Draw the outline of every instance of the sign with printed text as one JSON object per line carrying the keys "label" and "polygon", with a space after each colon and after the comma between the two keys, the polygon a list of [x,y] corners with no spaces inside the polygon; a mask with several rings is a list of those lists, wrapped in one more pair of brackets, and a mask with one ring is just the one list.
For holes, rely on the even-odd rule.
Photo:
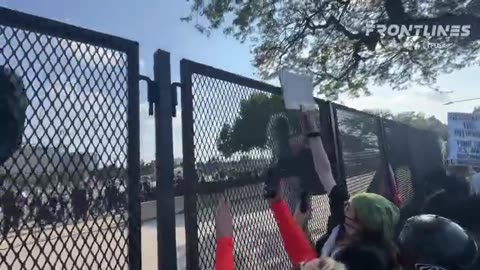
{"label": "sign with printed text", "polygon": [[448,113],[448,147],[449,151],[448,156],[448,163],[451,165],[456,165],[480,167],[480,114],[460,113]]}

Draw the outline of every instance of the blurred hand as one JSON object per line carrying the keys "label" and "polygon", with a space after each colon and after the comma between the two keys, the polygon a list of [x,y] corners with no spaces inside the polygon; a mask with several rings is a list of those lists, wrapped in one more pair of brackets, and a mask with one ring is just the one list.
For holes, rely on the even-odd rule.
{"label": "blurred hand", "polygon": [[346,270],[345,266],[342,264],[337,262],[331,258],[329,257],[324,257],[316,259],[315,259],[309,262],[308,262],[301,267],[301,270]]}
{"label": "blurred hand", "polygon": [[233,219],[232,214],[230,209],[230,205],[226,199],[222,196],[219,200],[219,203],[217,209],[215,221],[216,221],[216,233],[217,239],[219,239],[225,237],[233,237]]}
{"label": "blurred hand", "polygon": [[323,257],[319,259],[318,269],[321,270],[336,270],[345,269],[342,264],[341,264],[337,262],[333,259],[329,257]]}
{"label": "blurred hand", "polygon": [[300,124],[302,131],[304,135],[314,132],[319,132],[318,121],[318,112],[314,110],[312,111],[304,111],[300,112]]}
{"label": "blurred hand", "polygon": [[280,180],[280,182],[278,186],[278,189],[276,193],[275,197],[267,199],[270,204],[272,204],[279,201],[284,199],[285,191],[287,182],[283,180]]}

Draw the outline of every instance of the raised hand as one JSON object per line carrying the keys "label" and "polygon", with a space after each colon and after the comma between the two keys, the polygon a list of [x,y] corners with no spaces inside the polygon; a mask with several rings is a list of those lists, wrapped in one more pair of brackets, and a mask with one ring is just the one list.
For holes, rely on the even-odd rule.
{"label": "raised hand", "polygon": [[219,203],[217,208],[215,222],[216,220],[216,233],[217,239],[220,239],[226,237],[233,237],[233,219],[231,211],[229,202],[223,196],[219,199]]}

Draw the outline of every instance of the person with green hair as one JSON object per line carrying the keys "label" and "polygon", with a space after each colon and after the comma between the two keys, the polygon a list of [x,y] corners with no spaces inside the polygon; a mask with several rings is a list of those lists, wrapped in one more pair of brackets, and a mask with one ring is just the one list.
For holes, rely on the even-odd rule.
{"label": "person with green hair", "polygon": [[[323,270],[334,269],[363,270],[367,269],[384,270],[393,270],[400,269],[398,254],[394,242],[394,236],[400,213],[398,207],[383,196],[372,193],[363,193],[357,194],[350,198],[346,186],[335,182],[329,160],[323,145],[318,126],[317,112],[301,112],[300,118],[304,142],[311,153],[312,160],[310,166],[317,181],[328,195],[330,204],[331,215],[329,219],[329,227],[334,224],[333,229],[329,230],[324,243],[316,253],[309,245],[305,234],[300,232],[302,227],[297,216],[296,225],[283,198],[285,194],[282,190],[284,185],[270,184],[280,182],[288,182],[282,173],[272,174],[273,180],[268,181],[268,198],[281,235],[285,249],[295,269]],[[334,260],[335,264],[331,267],[324,266],[327,260]],[[309,211],[301,211],[305,215],[309,215]]]}
{"label": "person with green hair", "polygon": [[329,217],[329,227],[333,227],[317,244],[316,248],[319,256],[323,257],[329,257],[345,265],[348,270],[363,269],[390,270],[401,269],[398,253],[394,241],[395,230],[400,217],[400,210],[395,204],[384,197],[374,193],[358,193],[350,198],[346,186],[336,182],[333,176],[330,163],[322,142],[316,116],[317,112],[303,112],[303,121],[302,125],[313,157],[315,169],[319,177],[320,182],[324,186],[329,198],[332,221]]}
{"label": "person with green hair", "polygon": [[331,257],[345,264],[348,269],[400,269],[399,259],[399,255],[394,242],[395,233],[395,229],[400,217],[400,212],[397,206],[383,196],[372,193],[360,193],[351,197],[346,203],[345,210],[345,220],[343,225],[338,225],[332,232],[321,249],[321,255]]}

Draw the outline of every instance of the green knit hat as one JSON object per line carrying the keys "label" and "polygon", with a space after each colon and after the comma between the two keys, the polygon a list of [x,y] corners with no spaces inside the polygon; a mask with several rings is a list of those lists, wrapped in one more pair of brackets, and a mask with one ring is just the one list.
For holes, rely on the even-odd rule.
{"label": "green knit hat", "polygon": [[370,230],[382,231],[386,239],[394,239],[395,229],[398,222],[399,222],[400,212],[399,208],[383,196],[373,193],[360,193],[353,196],[350,200],[350,205],[355,211],[355,213],[359,221]]}

